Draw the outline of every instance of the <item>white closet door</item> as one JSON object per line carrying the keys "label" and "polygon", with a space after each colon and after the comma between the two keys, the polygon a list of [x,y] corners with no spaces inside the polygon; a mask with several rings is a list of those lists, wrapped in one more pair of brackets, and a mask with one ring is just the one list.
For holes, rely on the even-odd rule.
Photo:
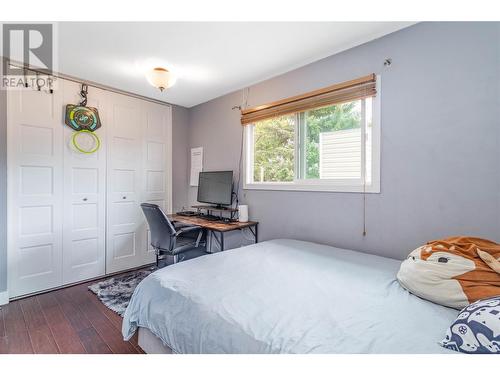
{"label": "white closet door", "polygon": [[9,91],[8,96],[8,187],[9,197],[8,202],[9,290],[10,298],[55,287],[62,284],[62,198],[63,194],[62,173],[62,127],[61,123],[62,109],[60,91],[56,89],[53,94],[31,88]]}
{"label": "white closet door", "polygon": [[[159,104],[144,102],[145,129],[143,143],[143,168],[142,166],[144,186],[142,197],[142,201],[159,205],[166,212],[171,212],[171,177],[170,173],[171,167],[171,136],[172,132],[171,121],[171,108]],[[148,250],[142,254],[144,264],[153,262],[155,259],[154,251],[150,244],[150,233],[146,226],[147,233],[146,238],[147,242],[144,248]]]}
{"label": "white closet door", "polygon": [[142,265],[141,252],[141,246],[145,243],[143,226],[144,219],[140,209],[142,185],[141,173],[142,163],[142,141],[144,125],[142,113],[142,104],[140,100],[116,94],[111,94],[108,101],[109,113],[107,176],[107,235],[106,258],[106,272],[110,273]]}
{"label": "white closet door", "polygon": [[149,237],[145,218],[139,204],[145,202],[156,203],[169,213],[171,204],[171,107],[114,94],[108,97],[109,114],[107,174],[107,224],[106,272],[111,273],[140,266],[154,262],[155,256],[149,245]]}
{"label": "white closet door", "polygon": [[[71,138],[75,131],[64,125],[64,213],[63,236],[63,283],[66,284],[104,275],[105,271],[106,185],[106,129],[109,125],[105,112],[106,100],[105,92],[89,86],[87,105],[98,109],[102,126],[95,132],[101,140],[100,150],[92,154],[81,153],[72,146]],[[64,96],[64,104],[78,104],[81,100],[79,93],[81,89],[80,85],[69,81],[64,81],[63,86]],[[89,146],[94,145],[89,136],[81,136],[81,142],[88,142]]]}

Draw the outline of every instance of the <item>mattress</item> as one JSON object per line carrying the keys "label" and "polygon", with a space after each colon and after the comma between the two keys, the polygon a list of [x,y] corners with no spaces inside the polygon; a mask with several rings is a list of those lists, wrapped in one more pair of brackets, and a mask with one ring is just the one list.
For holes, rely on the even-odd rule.
{"label": "mattress", "polygon": [[136,289],[124,316],[122,331],[125,340],[129,340],[139,326],[147,328],[176,353],[452,353],[437,344],[443,338],[447,328],[457,315],[457,311],[421,299],[404,290],[395,279],[401,262],[396,260],[313,243],[286,239],[279,239],[260,243],[197,258],[160,269],[143,280]]}

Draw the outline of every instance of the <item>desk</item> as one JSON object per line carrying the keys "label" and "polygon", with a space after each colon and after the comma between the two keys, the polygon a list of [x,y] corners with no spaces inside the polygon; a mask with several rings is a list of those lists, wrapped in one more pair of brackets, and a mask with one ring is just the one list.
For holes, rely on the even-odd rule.
{"label": "desk", "polygon": [[256,244],[258,241],[258,222],[253,221],[243,222],[228,222],[208,220],[202,217],[194,216],[185,216],[174,214],[168,215],[170,220],[186,224],[195,225],[202,227],[211,235],[209,239],[207,235],[207,245],[209,245],[208,251],[211,252],[212,236],[220,246],[221,251],[224,251],[224,233],[236,230],[241,230],[248,227],[254,237]]}

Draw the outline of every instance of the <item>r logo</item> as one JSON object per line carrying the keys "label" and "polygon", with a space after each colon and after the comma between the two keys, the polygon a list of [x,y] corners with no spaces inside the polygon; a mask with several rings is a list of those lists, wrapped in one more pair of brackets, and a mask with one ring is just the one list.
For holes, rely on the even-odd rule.
{"label": "r logo", "polygon": [[[54,61],[53,50],[53,24],[3,24],[3,56],[13,62],[21,63],[26,66],[34,67],[47,74],[52,74]],[[14,75],[23,75],[23,69],[9,64],[3,64],[3,74],[7,76]]]}

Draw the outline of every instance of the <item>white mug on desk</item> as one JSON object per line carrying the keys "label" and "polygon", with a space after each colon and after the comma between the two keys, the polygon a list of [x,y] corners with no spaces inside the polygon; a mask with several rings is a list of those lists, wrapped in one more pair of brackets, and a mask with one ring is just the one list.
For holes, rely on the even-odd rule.
{"label": "white mug on desk", "polygon": [[248,205],[239,205],[238,207],[239,213],[238,220],[241,222],[248,222]]}

